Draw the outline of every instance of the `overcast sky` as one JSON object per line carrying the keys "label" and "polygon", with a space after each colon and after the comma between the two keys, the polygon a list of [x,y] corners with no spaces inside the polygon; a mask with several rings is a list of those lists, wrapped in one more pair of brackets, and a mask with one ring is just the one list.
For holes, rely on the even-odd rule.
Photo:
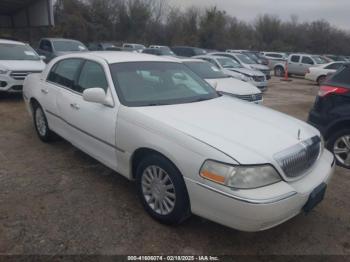
{"label": "overcast sky", "polygon": [[332,24],[346,30],[350,30],[350,0],[167,0],[171,5],[175,5],[179,7],[187,7],[192,5],[205,7],[206,6],[213,6],[215,5],[229,14],[249,22],[254,20],[257,15],[266,13],[278,15],[282,19],[286,20],[290,19],[291,15],[297,15],[300,21],[310,21],[323,18],[327,20]]}

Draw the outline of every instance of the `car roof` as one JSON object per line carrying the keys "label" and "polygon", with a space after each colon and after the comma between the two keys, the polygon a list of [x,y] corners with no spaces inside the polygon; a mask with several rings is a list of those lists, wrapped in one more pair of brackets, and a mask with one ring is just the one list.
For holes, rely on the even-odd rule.
{"label": "car roof", "polygon": [[164,56],[156,56],[148,54],[138,53],[126,52],[120,51],[122,52],[104,51],[99,51],[95,52],[88,52],[76,53],[63,56],[66,58],[73,57],[79,57],[84,59],[95,58],[99,58],[104,60],[109,64],[128,62],[177,62],[177,61],[171,58]]}
{"label": "car roof", "polygon": [[17,41],[4,39],[0,39],[0,43],[2,44],[6,44],[21,45],[26,45],[25,43]]}
{"label": "car roof", "polygon": [[66,38],[43,38],[40,40],[51,40],[49,41],[53,40],[57,40],[62,41],[62,40],[69,41],[81,42],[78,40]]}

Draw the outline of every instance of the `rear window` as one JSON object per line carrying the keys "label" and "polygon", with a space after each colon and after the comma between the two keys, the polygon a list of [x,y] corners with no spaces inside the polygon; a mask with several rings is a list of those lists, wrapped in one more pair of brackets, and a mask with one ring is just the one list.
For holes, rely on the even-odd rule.
{"label": "rear window", "polygon": [[343,86],[345,86],[350,88],[350,70],[349,66],[345,66],[345,67],[341,69],[336,73],[332,76],[330,78],[327,82],[331,84]]}

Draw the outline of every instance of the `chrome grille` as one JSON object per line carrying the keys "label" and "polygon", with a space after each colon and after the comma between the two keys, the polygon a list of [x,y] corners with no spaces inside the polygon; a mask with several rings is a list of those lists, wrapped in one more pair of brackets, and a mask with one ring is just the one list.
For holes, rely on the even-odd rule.
{"label": "chrome grille", "polygon": [[246,101],[253,102],[262,100],[262,95],[260,92],[260,94],[244,95],[232,95],[235,97]]}
{"label": "chrome grille", "polygon": [[316,136],[307,140],[277,154],[274,157],[286,175],[287,179],[295,179],[304,174],[314,165],[318,158],[322,149],[322,145],[320,137]]}
{"label": "chrome grille", "polygon": [[41,71],[12,71],[10,74],[11,77],[16,80],[24,80],[26,76],[32,73],[41,73]]}

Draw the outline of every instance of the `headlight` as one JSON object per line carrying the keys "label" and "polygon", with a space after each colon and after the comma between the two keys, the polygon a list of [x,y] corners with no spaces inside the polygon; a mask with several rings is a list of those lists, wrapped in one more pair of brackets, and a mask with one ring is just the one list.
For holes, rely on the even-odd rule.
{"label": "headlight", "polygon": [[2,69],[0,69],[0,74],[7,74],[8,72],[8,70]]}
{"label": "headlight", "polygon": [[257,188],[273,184],[281,181],[281,177],[273,167],[269,165],[249,166],[236,166],[225,164],[210,160],[206,160],[200,171],[200,176],[206,179],[211,181],[231,188],[240,189],[250,189]]}

